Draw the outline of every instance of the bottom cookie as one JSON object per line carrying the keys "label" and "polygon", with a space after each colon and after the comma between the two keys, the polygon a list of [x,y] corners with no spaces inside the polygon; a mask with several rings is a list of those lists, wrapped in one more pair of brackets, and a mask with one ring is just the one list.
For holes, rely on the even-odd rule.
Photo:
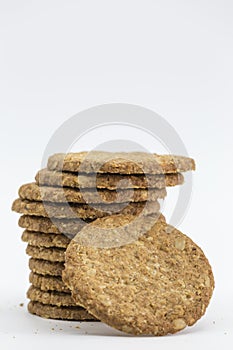
{"label": "bottom cookie", "polygon": [[28,305],[28,311],[32,314],[45,318],[56,319],[66,320],[83,321],[98,321],[95,317],[90,314],[84,309],[81,307],[76,306],[72,307],[64,307],[66,306],[60,307],[51,305],[43,304],[39,302],[30,301]]}

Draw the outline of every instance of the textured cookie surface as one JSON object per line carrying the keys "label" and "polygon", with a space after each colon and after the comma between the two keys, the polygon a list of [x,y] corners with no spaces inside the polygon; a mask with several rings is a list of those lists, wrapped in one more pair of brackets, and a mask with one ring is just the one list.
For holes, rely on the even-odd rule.
{"label": "textured cookie surface", "polygon": [[95,188],[102,189],[115,190],[119,188],[124,189],[132,188],[139,189],[147,189],[148,187],[157,188],[163,188],[168,186],[172,186],[181,185],[184,181],[184,176],[180,173],[175,174],[153,175],[132,175],[110,174],[97,174],[97,176],[91,175],[76,174],[67,172],[51,171],[45,169],[41,169],[37,174],[35,178],[37,185],[57,186],[61,186],[75,188]]}
{"label": "textured cookie surface", "polygon": [[73,299],[71,295],[71,294],[67,293],[51,291],[44,291],[40,289],[33,286],[30,286],[27,292],[27,298],[33,301],[42,303],[43,304],[59,306],[77,306],[77,304]]}
{"label": "textured cookie surface", "polygon": [[[29,231],[40,232],[48,234],[63,234],[71,238],[72,238],[81,231],[81,229],[89,223],[95,220],[87,221],[83,221],[75,219],[59,219],[53,218],[51,222],[51,219],[46,217],[26,215],[22,215],[18,222],[19,226],[28,230]],[[146,207],[143,208],[143,212],[150,212],[149,207],[154,205],[155,207],[150,211],[154,212],[153,214],[159,214],[156,209],[158,205],[155,203],[146,203]],[[133,215],[124,215],[124,217],[128,217],[134,220],[135,216]]]}
{"label": "textured cookie surface", "polygon": [[[48,203],[17,199],[13,203],[12,209],[17,212],[22,214],[36,216],[48,217],[62,219],[72,219],[79,218],[83,220],[93,220],[97,218],[106,216],[110,215],[114,213],[120,213],[126,215],[130,214],[133,215],[137,215],[143,210],[145,206],[145,202],[135,202],[117,204],[99,205],[95,204],[94,207],[85,204],[79,206],[62,205],[50,202]],[[148,202],[146,208],[146,214],[150,214],[159,211],[160,207],[158,200],[152,202]]]}
{"label": "textured cookie surface", "polygon": [[58,248],[54,247],[52,248],[48,248],[37,246],[29,245],[29,243],[26,249],[26,253],[30,256],[37,259],[47,260],[53,262],[64,262],[65,260],[65,251],[67,251],[63,248]]}
{"label": "textured cookie surface", "polygon": [[36,216],[22,215],[24,216],[21,216],[18,223],[20,227],[24,228],[30,231],[59,234],[64,233],[68,235],[74,235],[78,233],[86,224],[86,222],[80,220],[70,219],[53,219],[53,221],[52,221],[48,218]]}
{"label": "textured cookie surface", "polygon": [[51,291],[62,292],[70,294],[70,290],[67,287],[63,282],[61,277],[57,276],[45,276],[41,275],[31,272],[29,276],[29,280],[31,284],[35,287],[40,289],[43,291]]}
{"label": "textured cookie surface", "polygon": [[39,302],[30,301],[28,305],[28,311],[31,313],[44,318],[57,319],[65,320],[86,321],[98,321],[84,309],[80,307],[61,307],[43,304]]}
{"label": "textured cookie surface", "polygon": [[[59,187],[39,186],[35,183],[30,183],[21,186],[19,190],[19,197],[22,199],[26,199],[32,201],[41,201],[61,203],[78,203],[82,204],[89,203],[93,203],[105,205],[109,203],[114,202],[113,204],[120,203],[150,201],[154,201],[160,198],[164,198],[166,195],[166,188],[156,189],[152,188],[148,189],[128,189],[116,191],[104,190],[88,190],[82,191],[78,189],[71,188],[65,187],[63,188]],[[108,206],[102,206],[107,210]]]}
{"label": "textured cookie surface", "polygon": [[25,242],[26,242],[30,245],[40,247],[50,248],[53,247],[62,248],[66,249],[70,241],[70,238],[62,234],[61,235],[53,234],[49,234],[38,232],[29,231],[25,230],[22,235],[21,239]]}
{"label": "textured cookie surface", "polygon": [[60,170],[74,172],[79,172],[91,173],[95,172],[104,173],[133,174],[162,174],[182,172],[191,170],[195,170],[195,163],[193,159],[181,156],[165,155],[159,155],[140,152],[122,153],[115,153],[96,151],[91,153],[86,152],[62,154],[56,154],[50,157],[48,161],[48,170]]}
{"label": "textured cookie surface", "polygon": [[31,271],[37,274],[43,275],[56,276],[62,276],[62,272],[64,268],[64,263],[58,262],[51,262],[46,260],[31,258],[29,260],[29,267]]}
{"label": "textured cookie surface", "polygon": [[63,279],[72,291],[74,300],[77,292],[82,304],[89,312],[102,321],[122,331],[132,334],[140,334],[163,335],[170,333],[174,333],[194,324],[205,312],[213,292],[214,282],[212,271],[208,261],[201,249],[189,238],[173,227],[159,220],[155,223],[153,227],[141,236],[135,242],[116,248],[98,248],[94,246],[88,231],[91,227],[95,227],[95,235],[101,238],[103,228],[112,228],[112,235],[115,235],[115,230],[119,217],[112,216],[107,218],[99,219],[89,225],[82,230],[83,234],[79,235],[71,241],[66,252],[66,267],[63,273]]}

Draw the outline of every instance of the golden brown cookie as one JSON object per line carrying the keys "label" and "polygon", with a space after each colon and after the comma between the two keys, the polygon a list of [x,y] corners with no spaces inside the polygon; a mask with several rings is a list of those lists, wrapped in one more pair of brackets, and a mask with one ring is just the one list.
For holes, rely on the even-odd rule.
{"label": "golden brown cookie", "polygon": [[[44,233],[63,234],[71,238],[78,233],[79,233],[82,228],[89,223],[94,221],[92,220],[88,220],[84,221],[77,219],[61,219],[53,218],[52,220],[49,218],[38,216],[26,215],[22,215],[18,222],[19,226],[28,230],[29,231],[41,232]],[[145,212],[151,211],[151,212],[155,211],[155,215],[160,214],[156,212],[157,208],[157,204],[155,203],[155,207],[150,210],[150,206],[154,204],[150,203],[146,203],[146,207],[142,209],[144,213]],[[127,215],[133,220],[135,218],[134,215]]]}
{"label": "golden brown cookie", "polygon": [[181,173],[158,175],[132,175],[110,174],[97,174],[96,179],[93,174],[78,174],[66,172],[50,171],[46,169],[41,169],[36,175],[35,180],[38,185],[57,186],[61,186],[75,188],[93,188],[102,189],[115,190],[119,188],[124,189],[132,188],[137,189],[147,189],[148,187],[159,188],[163,188],[169,186],[174,186],[183,184],[184,178]]}
{"label": "golden brown cookie", "polygon": [[41,275],[31,272],[29,276],[29,281],[33,286],[42,290],[43,291],[52,291],[68,293],[69,295],[70,291],[63,282],[61,277],[57,276],[45,276]]}
{"label": "golden brown cookie", "polygon": [[61,277],[63,269],[64,269],[64,263],[58,262],[52,262],[40,259],[29,258],[29,267],[31,271],[37,274],[44,275],[59,276]]}
{"label": "golden brown cookie", "polygon": [[57,319],[65,320],[86,321],[98,321],[84,309],[81,307],[75,306],[77,307],[61,307],[49,305],[46,305],[38,302],[30,301],[28,305],[28,311],[31,313],[44,318]]}
{"label": "golden brown cookie", "polygon": [[27,298],[35,302],[39,302],[43,304],[59,306],[77,306],[77,304],[73,299],[71,295],[72,294],[62,292],[48,291],[44,291],[38,288],[31,285],[28,290],[27,293]]}
{"label": "golden brown cookie", "polygon": [[37,259],[47,260],[53,262],[64,262],[65,260],[65,253],[66,249],[62,248],[58,248],[54,247],[48,248],[30,245],[28,244],[26,249],[26,253],[30,256]]}
{"label": "golden brown cookie", "polygon": [[72,219],[53,219],[53,222],[48,218],[36,216],[22,215],[24,216],[21,216],[18,223],[20,227],[24,228],[30,231],[40,232],[47,233],[52,233],[57,234],[66,233],[66,235],[74,235],[78,233],[86,224],[86,222],[80,220]]}
{"label": "golden brown cookie", "polygon": [[[65,202],[81,204],[91,203],[95,203],[99,205],[99,210],[111,211],[111,203],[116,208],[117,203],[138,202],[151,201],[155,201],[159,198],[164,198],[166,195],[166,188],[156,189],[152,188],[148,189],[128,189],[116,191],[114,190],[105,190],[105,189],[96,191],[94,190],[87,190],[79,191],[81,190],[76,188],[60,187],[38,186],[36,183],[29,183],[21,186],[19,190],[19,198],[34,201],[42,201],[60,203],[65,203]],[[73,208],[75,209],[84,207],[85,209],[88,207],[82,206]]]}
{"label": "golden brown cookie", "polygon": [[120,213],[126,215],[130,214],[133,215],[138,215],[145,207],[145,214],[149,214],[160,211],[160,206],[158,201],[148,202],[146,208],[145,206],[145,202],[135,202],[117,204],[99,205],[95,204],[93,208],[91,205],[83,205],[73,206],[48,202],[45,203],[41,202],[27,200],[15,199],[11,209],[21,214],[36,216],[48,217],[60,219],[72,219],[79,218],[83,220],[93,220],[97,218],[102,217],[116,213]]}
{"label": "golden brown cookie", "polygon": [[51,248],[52,247],[62,248],[66,249],[70,241],[70,238],[62,234],[60,235],[54,234],[50,234],[39,232],[29,231],[25,230],[22,235],[21,240],[22,238],[22,241],[26,242],[30,245],[40,247]]}
{"label": "golden brown cookie", "polygon": [[[132,243],[115,248],[96,248],[103,241],[112,244],[115,238],[117,228],[124,223],[123,232],[126,236],[136,237],[135,232],[131,232],[124,217],[118,216],[112,216],[96,220],[84,228],[69,245],[66,252],[66,261],[63,273],[63,280],[72,291],[72,295],[75,300],[77,292],[80,304],[96,317],[111,326],[127,333],[134,334],[164,335],[170,333],[174,333],[194,324],[197,320],[203,316],[211,298],[214,287],[214,279],[210,265],[202,250],[189,238],[173,227],[159,220],[144,234],[138,234],[139,238]],[[144,227],[140,225],[134,229],[141,231]],[[106,240],[106,235],[110,236]]]}
{"label": "golden brown cookie", "polygon": [[62,154],[55,154],[50,157],[48,161],[48,170],[61,170],[70,172],[101,173],[135,174],[164,174],[182,172],[191,170],[195,170],[195,163],[193,159],[187,157],[171,155],[159,155],[141,152],[121,153],[102,152],[100,151],[94,151],[90,152],[86,152]]}

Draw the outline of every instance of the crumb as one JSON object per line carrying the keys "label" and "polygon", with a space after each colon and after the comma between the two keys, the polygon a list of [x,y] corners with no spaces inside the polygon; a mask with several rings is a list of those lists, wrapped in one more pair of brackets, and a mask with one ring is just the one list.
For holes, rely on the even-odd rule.
{"label": "crumb", "polygon": [[22,307],[24,306],[24,303],[20,303],[19,306]]}
{"label": "crumb", "polygon": [[77,329],[80,329],[80,327],[78,326],[74,327]]}
{"label": "crumb", "polygon": [[60,328],[58,329],[62,331],[64,329]]}
{"label": "crumb", "polygon": [[56,329],[52,328],[50,329],[53,331]]}

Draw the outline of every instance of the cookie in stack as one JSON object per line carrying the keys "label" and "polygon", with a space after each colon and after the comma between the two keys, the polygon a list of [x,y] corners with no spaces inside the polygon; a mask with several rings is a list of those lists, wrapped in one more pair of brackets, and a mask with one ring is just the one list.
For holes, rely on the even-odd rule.
{"label": "cookie in stack", "polygon": [[65,252],[72,238],[86,226],[97,219],[113,216],[133,219],[143,212],[144,216],[161,218],[159,211],[160,207],[158,200],[166,197],[166,187],[180,185],[184,179],[181,173],[195,169],[194,161],[190,158],[166,155],[162,156],[138,152],[126,153],[92,152],[81,152],[72,154],[55,154],[49,158],[47,168],[39,171],[36,176],[36,182],[24,185],[19,190],[19,198],[14,201],[12,209],[22,215],[19,220],[19,226],[25,229],[22,235],[22,240],[28,243],[26,251],[30,257],[29,266],[31,271],[29,279],[31,284],[27,294],[30,301],[28,307],[30,312],[46,318],[51,318],[77,320],[97,320],[80,305],[86,304],[83,300],[78,303],[76,294],[74,301],[69,288],[62,281],[62,271],[64,270]]}

